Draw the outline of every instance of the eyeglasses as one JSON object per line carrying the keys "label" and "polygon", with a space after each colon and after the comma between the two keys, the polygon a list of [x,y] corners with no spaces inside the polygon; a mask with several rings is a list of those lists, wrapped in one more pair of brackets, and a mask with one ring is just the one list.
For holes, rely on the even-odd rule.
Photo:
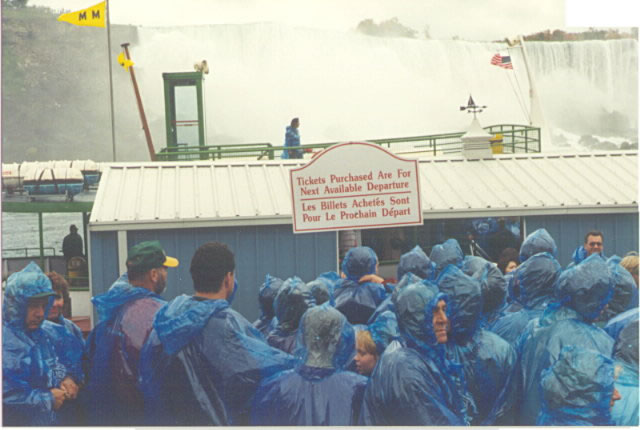
{"label": "eyeglasses", "polygon": [[593,247],[600,247],[604,244],[601,242],[590,242],[589,241],[588,246]]}

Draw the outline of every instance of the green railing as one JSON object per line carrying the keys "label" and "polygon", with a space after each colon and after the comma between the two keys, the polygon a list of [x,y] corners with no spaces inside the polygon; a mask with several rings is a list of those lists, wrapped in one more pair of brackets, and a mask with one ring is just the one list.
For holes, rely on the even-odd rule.
{"label": "green railing", "polygon": [[[213,145],[204,147],[194,146],[180,146],[176,148],[164,148],[157,155],[158,161],[191,160],[233,158],[248,158],[273,160],[279,157],[285,146],[273,146],[269,143],[250,143],[233,145]],[[410,153],[429,153],[433,155],[442,155],[458,153],[462,152],[463,144],[462,137],[465,132],[394,138],[372,139],[365,140],[385,147],[397,152]],[[502,141],[495,140],[491,142],[495,152],[508,154],[519,153],[541,152],[541,139],[540,128],[513,124],[502,124],[485,127],[484,130],[493,135],[502,135]],[[306,151],[321,150],[340,142],[324,142],[326,143],[304,144],[303,147]]]}
{"label": "green railing", "polygon": [[187,160],[216,159],[227,158],[248,157],[260,159],[267,159],[274,160],[274,155],[273,146],[269,143],[250,143],[248,144],[222,145],[211,145],[202,147],[198,146],[188,146],[180,145],[174,148],[163,148],[160,152],[156,154],[158,161],[174,161],[178,160],[183,161]]}
{"label": "green railing", "polygon": [[[2,254],[3,258],[7,258],[34,257],[40,257],[40,253],[41,249],[38,247],[24,247],[22,248],[6,248],[2,249]],[[56,256],[55,248],[51,247],[44,247],[43,249],[45,257],[50,256]],[[32,252],[30,255],[30,250]]]}

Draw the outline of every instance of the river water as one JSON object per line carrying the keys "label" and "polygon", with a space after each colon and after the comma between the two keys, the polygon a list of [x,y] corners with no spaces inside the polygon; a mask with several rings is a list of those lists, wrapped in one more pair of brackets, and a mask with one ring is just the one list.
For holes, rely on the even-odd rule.
{"label": "river water", "polygon": [[[24,248],[35,248],[28,250],[28,255],[37,257],[39,244],[38,223],[38,215],[31,213],[6,213],[2,212],[2,257],[25,256]],[[82,228],[82,215],[78,213],[44,213],[43,218],[43,239],[45,248],[53,248],[56,255],[62,255],[62,243],[64,238],[69,232],[69,225],[74,224],[79,228],[79,234],[83,235]],[[51,254],[52,250],[47,250],[47,255]],[[18,248],[22,250],[9,251]]]}

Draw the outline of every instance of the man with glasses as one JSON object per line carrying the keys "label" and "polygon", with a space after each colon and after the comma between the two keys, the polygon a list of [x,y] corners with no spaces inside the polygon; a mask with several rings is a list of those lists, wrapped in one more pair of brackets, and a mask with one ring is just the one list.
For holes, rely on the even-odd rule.
{"label": "man with glasses", "polygon": [[604,258],[606,258],[603,252],[603,247],[604,237],[602,232],[595,230],[590,231],[585,235],[584,244],[575,250],[572,256],[573,263],[571,265],[579,263],[584,260],[588,257],[593,254],[600,254]]}

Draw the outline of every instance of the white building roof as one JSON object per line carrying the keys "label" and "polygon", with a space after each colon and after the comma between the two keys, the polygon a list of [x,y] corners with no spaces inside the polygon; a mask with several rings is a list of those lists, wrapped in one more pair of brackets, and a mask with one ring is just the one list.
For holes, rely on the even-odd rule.
{"label": "white building roof", "polygon": [[[498,155],[491,159],[470,160],[459,157],[422,159],[420,163],[422,211],[424,219],[495,216],[620,213],[638,212],[638,166],[636,152],[619,151],[603,153]],[[94,231],[188,227],[288,224],[292,222],[289,170],[304,164],[309,160],[284,161],[217,161],[125,163],[113,163],[105,166],[90,219],[90,229]]]}

